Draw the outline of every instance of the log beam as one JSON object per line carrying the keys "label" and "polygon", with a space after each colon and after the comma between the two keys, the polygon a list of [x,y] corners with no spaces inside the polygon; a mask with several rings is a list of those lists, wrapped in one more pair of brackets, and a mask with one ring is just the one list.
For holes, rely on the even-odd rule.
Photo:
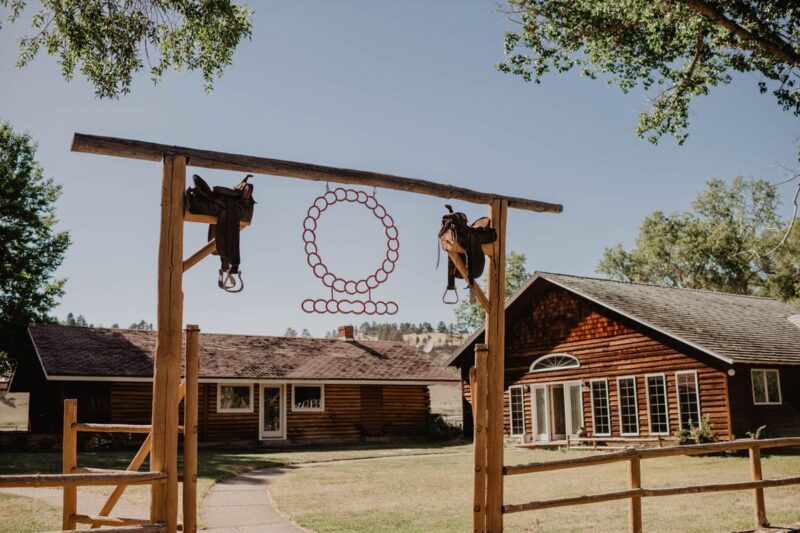
{"label": "log beam", "polygon": [[503,199],[496,199],[491,202],[490,213],[492,224],[497,234],[492,251],[487,285],[489,300],[489,311],[486,318],[485,336],[488,349],[487,380],[487,453],[486,528],[487,533],[500,533],[503,529],[504,406],[505,308],[505,267],[506,245],[506,224],[508,201]]}
{"label": "log beam", "polygon": [[166,472],[167,484],[152,486],[150,518],[153,523],[164,523],[168,533],[177,533],[178,488],[177,455],[180,369],[182,356],[182,323],[183,301],[182,285],[183,267],[183,231],[184,217],[183,200],[186,171],[186,157],[179,155],[168,155],[163,158],[163,171],[160,236],[158,253],[157,312],[157,339],[154,363],[152,422],[152,441],[150,461],[150,469],[154,472]]}
{"label": "log beam", "polygon": [[75,133],[71,151],[154,161],[160,161],[169,155],[186,158],[191,166],[197,167],[289,177],[308,180],[374,187],[418,193],[448,199],[456,199],[479,204],[489,204],[495,199],[503,200],[512,208],[540,212],[561,213],[564,207],[558,204],[476,191],[470,189],[423,180],[380,173],[236,154],[168,145],[135,140]]}

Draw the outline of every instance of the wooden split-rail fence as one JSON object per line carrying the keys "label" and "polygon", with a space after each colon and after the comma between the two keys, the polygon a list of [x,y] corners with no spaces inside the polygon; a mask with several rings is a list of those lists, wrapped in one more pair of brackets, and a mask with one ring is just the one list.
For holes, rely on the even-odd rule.
{"label": "wooden split-rail fence", "polygon": [[[62,474],[38,474],[0,475],[0,487],[63,487],[62,531],[77,531],[78,524],[88,524],[93,529],[104,527],[103,533],[125,532],[152,533],[168,531],[166,525],[152,519],[109,516],[129,485],[149,484],[153,487],[166,484],[167,473],[163,471],[139,472],[140,468],[150,453],[152,444],[152,425],[81,423],[77,421],[77,399],[66,399],[64,403],[62,457]],[[199,359],[199,330],[197,326],[189,325],[186,329],[186,375],[179,388],[178,397],[184,400],[184,425],[177,428],[184,436],[183,449],[184,455],[183,484],[183,524],[179,527],[186,532],[195,532],[197,527],[197,422]],[[77,463],[78,432],[105,433],[147,433],[146,438],[125,470],[116,470],[82,467]],[[77,509],[78,486],[116,486],[97,515],[78,514]]]}
{"label": "wooden split-rail fence", "polygon": [[[585,467],[620,462],[628,462],[628,489],[624,490],[556,499],[534,501],[520,504],[503,505],[503,514],[622,500],[629,499],[629,530],[634,533],[642,532],[642,498],[713,492],[752,490],[755,524],[756,528],[768,526],[764,493],[765,488],[800,484],[800,477],[792,477],[766,480],[762,478],[761,449],[800,446],[800,437],[757,440],[749,439],[715,443],[655,448],[641,448],[548,462],[543,462],[503,467],[504,476],[510,476]],[[751,480],[740,482],[663,488],[643,488],[641,482],[641,464],[643,460],[667,457],[738,451],[749,450]]]}

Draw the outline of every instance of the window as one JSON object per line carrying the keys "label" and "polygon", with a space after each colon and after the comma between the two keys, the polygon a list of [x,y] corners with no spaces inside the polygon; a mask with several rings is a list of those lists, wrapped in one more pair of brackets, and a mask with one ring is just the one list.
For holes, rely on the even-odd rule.
{"label": "window", "polygon": [[530,372],[536,372],[577,368],[581,365],[575,357],[565,353],[557,353],[555,354],[551,354],[540,357],[533,362],[530,368]]}
{"label": "window", "polygon": [[782,404],[780,385],[779,371],[775,369],[752,369],[751,376],[754,404],[759,405]]}
{"label": "window", "polygon": [[521,436],[525,434],[524,411],[524,390],[522,386],[513,386],[509,388],[510,428],[512,436]]}
{"label": "window", "polygon": [[592,409],[594,429],[594,435],[599,436],[607,436],[611,434],[610,414],[608,390],[608,381],[605,379],[591,381],[591,391]]}
{"label": "window", "polygon": [[678,396],[678,403],[681,429],[690,429],[695,426],[699,426],[701,414],[699,404],[699,390],[696,372],[693,371],[689,372],[676,372],[676,381]]}
{"label": "window", "polygon": [[663,374],[646,376],[646,385],[648,402],[649,420],[649,426],[650,434],[669,434],[668,406],[667,402],[666,379]]}
{"label": "window", "polygon": [[636,377],[620,377],[618,381],[619,409],[620,413],[621,435],[626,436],[639,435],[638,405],[636,386]]}
{"label": "window", "polygon": [[324,411],[324,389],[322,385],[293,385],[292,390],[292,411]]}
{"label": "window", "polygon": [[217,413],[253,412],[253,388],[252,384],[241,385],[239,384],[218,384],[217,393]]}

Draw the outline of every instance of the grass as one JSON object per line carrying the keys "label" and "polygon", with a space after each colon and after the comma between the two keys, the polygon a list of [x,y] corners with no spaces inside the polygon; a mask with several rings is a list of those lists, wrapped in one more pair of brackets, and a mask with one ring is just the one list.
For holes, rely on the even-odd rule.
{"label": "grass", "polygon": [[[421,457],[397,457],[378,461],[342,463],[287,470],[274,484],[271,493],[279,508],[302,525],[321,532],[366,532],[387,530],[409,532],[458,532],[471,529],[471,460],[470,453]],[[750,529],[752,525],[751,491],[645,499],[643,503],[644,527],[646,531],[673,532],[699,532]],[[510,477],[505,484],[505,502],[511,503],[595,493],[626,488],[627,464],[619,463],[588,468]],[[506,530],[519,532],[598,531],[623,531],[627,529],[627,501],[508,515],[505,520]],[[749,480],[749,466],[746,457],[677,457],[648,461],[643,464],[643,486],[661,487]],[[774,524],[794,523],[800,519],[800,486],[766,489],[767,515]],[[800,476],[800,456],[775,455],[764,459],[764,477]],[[577,456],[577,452],[529,451],[507,449],[506,464],[553,460],[564,457]]]}
{"label": "grass", "polygon": [[[215,482],[243,472],[273,466],[367,458],[388,457],[399,455],[441,454],[465,452],[471,448],[461,443],[447,443],[439,445],[430,443],[411,443],[403,447],[379,446],[358,446],[343,448],[274,450],[254,449],[222,450],[200,449],[198,460],[198,496],[201,500]],[[0,494],[0,533],[17,533],[60,529],[61,524],[61,508],[31,498]],[[61,473],[61,452],[0,453],[0,474],[39,473]],[[78,454],[78,465],[102,468],[125,469],[135,451],[104,451]],[[149,486],[130,486],[123,497],[126,502],[149,509]],[[106,487],[81,487],[79,491],[79,506],[81,492],[89,491],[108,496],[113,489]],[[36,522],[29,525],[22,525],[29,516],[37,516]],[[145,463],[141,470],[147,470],[149,464]]]}
{"label": "grass", "polygon": [[[200,450],[198,485],[201,498],[216,481],[244,471],[271,466],[285,466],[284,475],[275,480],[271,493],[279,508],[302,525],[323,532],[368,532],[390,530],[401,532],[453,532],[471,529],[472,446],[461,443],[436,445],[428,443],[396,448],[381,446],[334,449],[262,450]],[[751,491],[644,499],[643,508],[645,531],[692,532],[743,530],[752,527]],[[587,468],[509,477],[505,486],[505,502],[513,503],[623,489],[627,479],[627,466],[623,463]],[[582,530],[619,531],[627,529],[627,501],[507,515],[506,531],[533,533]],[[669,457],[642,463],[644,487],[661,487],[747,480],[750,472],[746,457]],[[60,508],[31,499],[0,494],[0,533],[39,531],[60,528]],[[774,525],[800,521],[800,486],[766,489],[767,514]],[[60,453],[0,453],[0,473],[59,472]],[[800,456],[774,455],[763,458],[764,478],[800,476]],[[506,449],[506,464],[553,460],[576,456],[581,452]],[[80,453],[79,465],[124,469],[133,452]],[[148,506],[148,487],[130,487],[124,497],[131,503]],[[342,459],[381,458],[374,461],[342,461]],[[324,464],[298,467],[311,462]],[[81,488],[78,495],[83,491],[104,489]]]}

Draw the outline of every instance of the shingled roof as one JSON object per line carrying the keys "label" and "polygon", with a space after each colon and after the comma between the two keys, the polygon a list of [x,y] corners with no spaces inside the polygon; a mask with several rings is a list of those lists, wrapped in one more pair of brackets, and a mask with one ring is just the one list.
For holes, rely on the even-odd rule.
{"label": "shingled roof", "polygon": [[[424,382],[458,381],[451,370],[438,366],[406,344],[399,342],[273,337],[200,333],[200,379],[298,380]],[[29,333],[48,380],[80,377],[146,379],[152,377],[156,333],[152,331],[75,327],[56,325],[31,325]]]}
{"label": "shingled roof", "polygon": [[[537,272],[506,304],[507,309],[535,284],[550,283],[708,354],[731,364],[800,364],[800,328],[796,318],[800,313],[799,309],[773,299],[698,290],[681,289],[551,273]],[[451,364],[483,334],[481,328],[456,351],[447,363]]]}

